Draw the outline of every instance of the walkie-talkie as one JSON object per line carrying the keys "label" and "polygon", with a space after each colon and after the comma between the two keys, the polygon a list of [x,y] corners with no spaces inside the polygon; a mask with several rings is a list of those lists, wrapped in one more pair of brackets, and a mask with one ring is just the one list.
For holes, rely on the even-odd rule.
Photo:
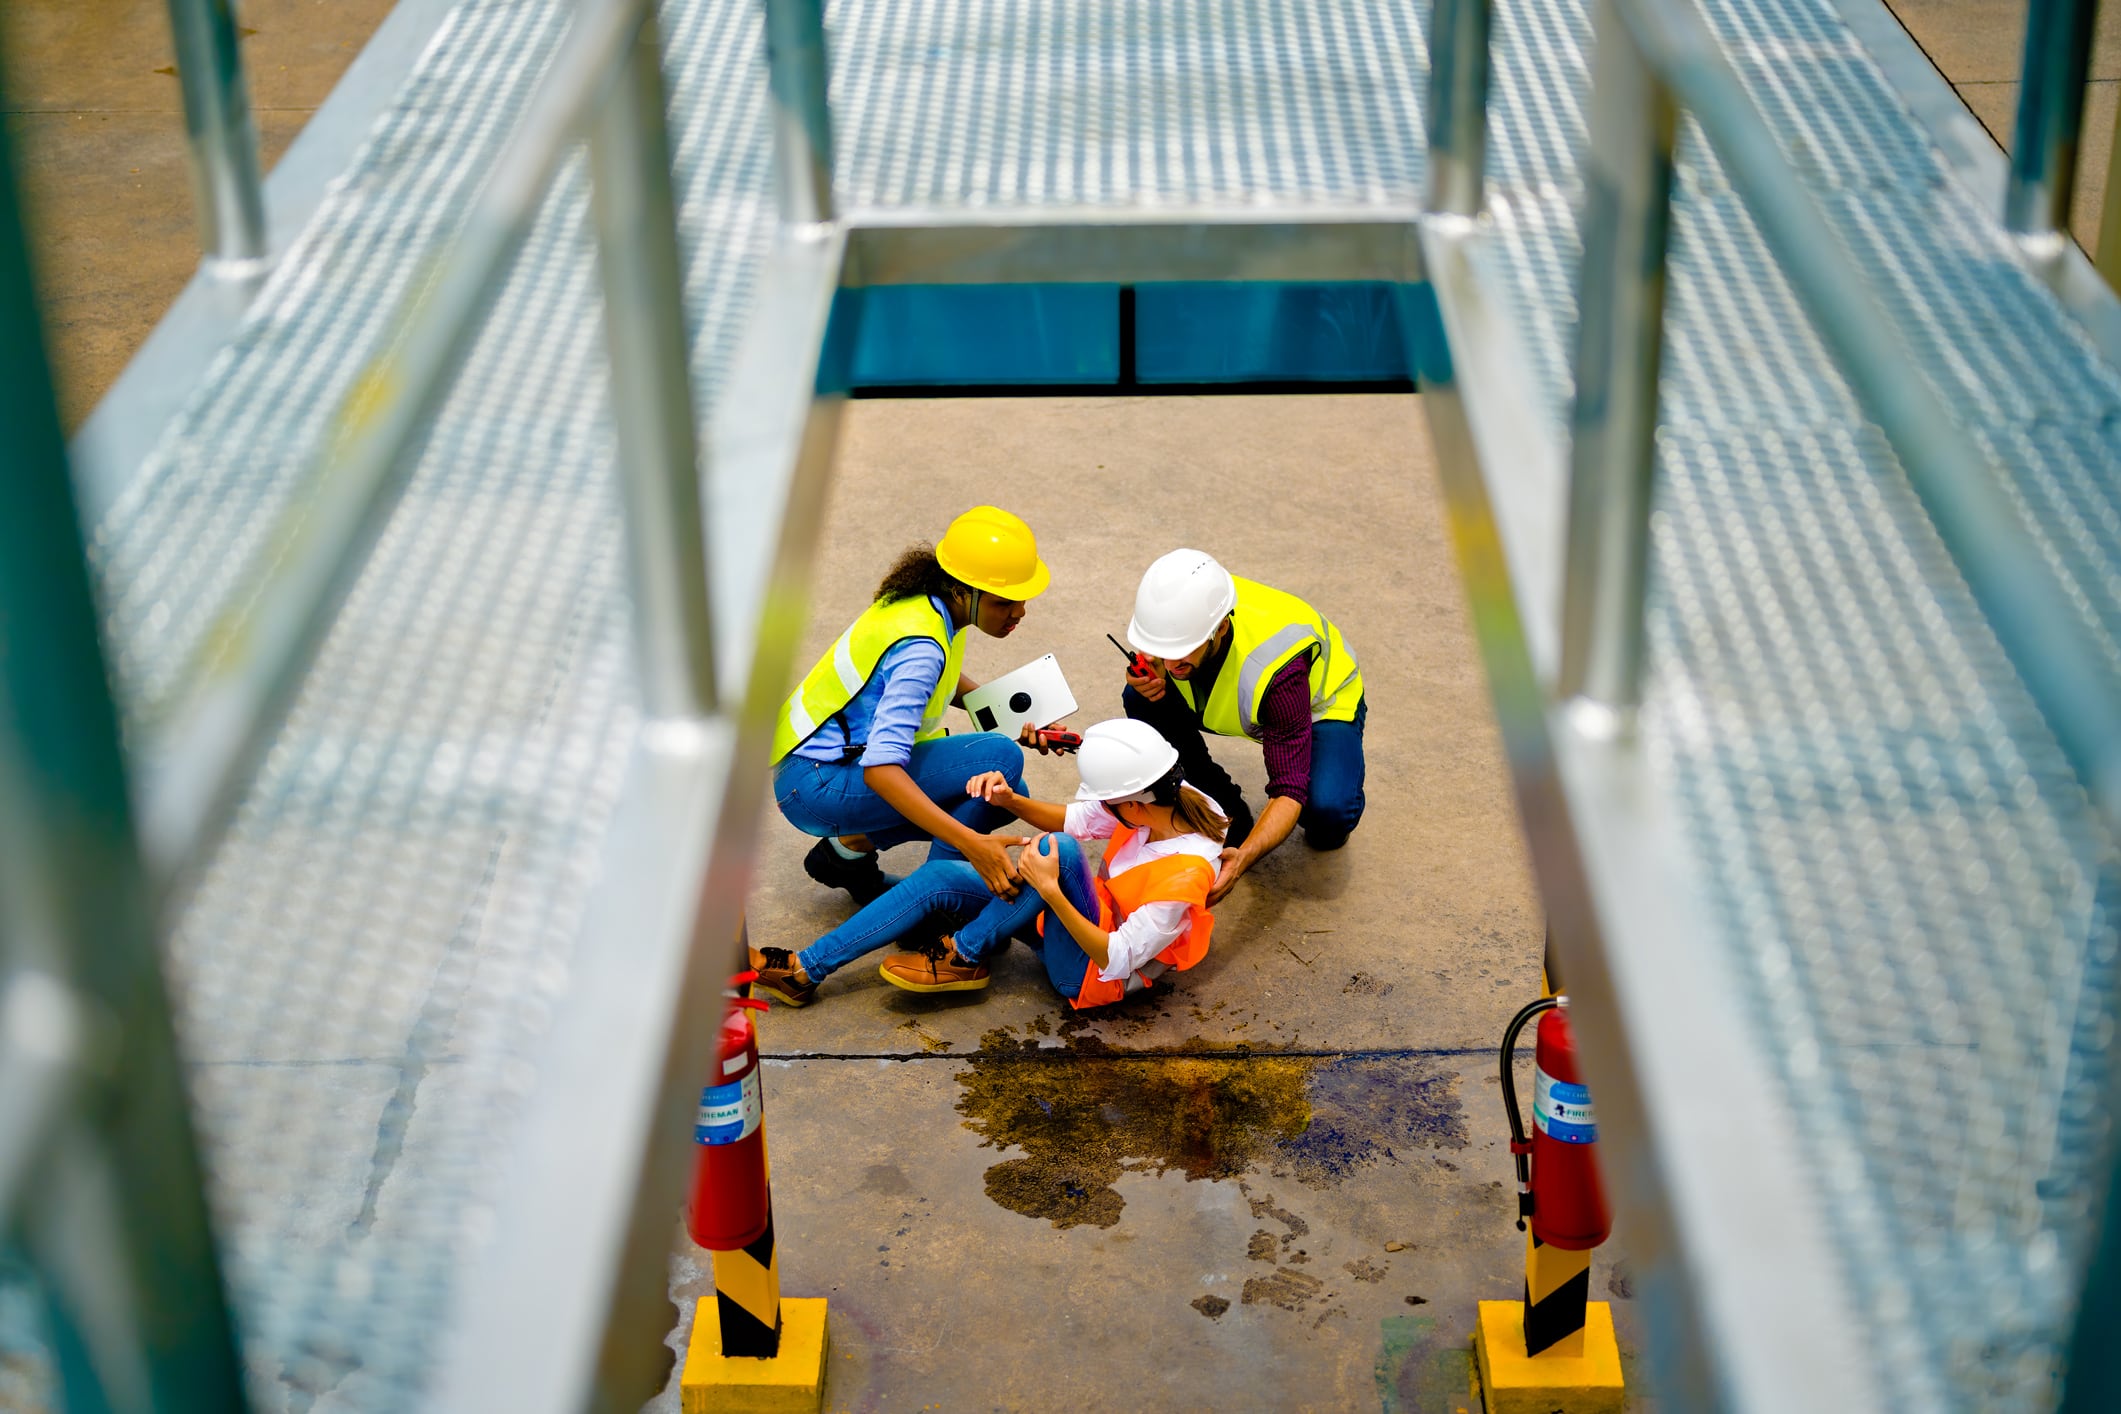
{"label": "walkie-talkie", "polygon": [[1147,655],[1131,650],[1108,632],[1106,637],[1128,660],[1132,671],[1137,675],[1148,676],[1152,674],[1154,669]]}

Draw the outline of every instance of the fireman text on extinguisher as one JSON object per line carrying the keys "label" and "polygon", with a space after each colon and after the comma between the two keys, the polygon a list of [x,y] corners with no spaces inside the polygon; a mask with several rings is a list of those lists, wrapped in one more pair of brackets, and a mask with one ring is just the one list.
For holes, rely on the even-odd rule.
{"label": "fireman text on extinguisher", "polygon": [[1537,1129],[1556,1141],[1575,1144],[1593,1144],[1597,1139],[1595,1118],[1588,1088],[1580,1084],[1555,1080],[1543,1070],[1535,1069],[1534,1122]]}
{"label": "fireman text on extinguisher", "polygon": [[696,1143],[714,1145],[734,1144],[759,1130],[763,1118],[759,1072],[755,1066],[738,1081],[704,1088],[697,1116],[694,1138]]}

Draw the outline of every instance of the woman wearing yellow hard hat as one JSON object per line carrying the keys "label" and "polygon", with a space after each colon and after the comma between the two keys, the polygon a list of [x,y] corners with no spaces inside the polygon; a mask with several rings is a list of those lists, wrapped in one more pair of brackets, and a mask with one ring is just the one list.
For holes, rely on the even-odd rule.
{"label": "woman wearing yellow hard hat", "polygon": [[[996,894],[1013,894],[1017,885],[1005,845],[989,833],[1013,819],[1006,811],[966,792],[967,781],[997,771],[1020,792],[1024,751],[1014,739],[988,731],[946,736],[942,723],[948,707],[978,685],[962,669],[968,628],[999,638],[1009,636],[1050,578],[1029,525],[1008,511],[981,505],[955,518],[938,544],[907,549],[885,575],[871,604],[815,665],[781,708],[772,749],[776,801],[791,825],[819,839],[805,858],[805,871],[825,886],[844,888],[867,910],[896,882],[880,870],[878,850],[921,839],[933,841],[929,858],[963,858]],[[754,951],[764,988],[800,1006],[822,977],[848,959],[834,956],[830,935],[796,955],[780,948]]]}

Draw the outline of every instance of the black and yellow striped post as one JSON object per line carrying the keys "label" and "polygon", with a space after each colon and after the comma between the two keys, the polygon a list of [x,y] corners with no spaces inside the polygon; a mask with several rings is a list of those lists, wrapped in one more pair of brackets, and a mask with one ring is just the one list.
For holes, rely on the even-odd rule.
{"label": "black and yellow striped post", "polygon": [[1543,1243],[1528,1231],[1525,1264],[1524,1343],[1526,1356],[1581,1357],[1584,1352],[1592,1250],[1568,1250]]}
{"label": "black and yellow striped post", "polygon": [[775,1233],[770,1202],[764,1234],[742,1249],[712,1252],[712,1261],[721,1352],[724,1356],[770,1359],[780,1352],[782,1321],[779,1269],[775,1252]]}

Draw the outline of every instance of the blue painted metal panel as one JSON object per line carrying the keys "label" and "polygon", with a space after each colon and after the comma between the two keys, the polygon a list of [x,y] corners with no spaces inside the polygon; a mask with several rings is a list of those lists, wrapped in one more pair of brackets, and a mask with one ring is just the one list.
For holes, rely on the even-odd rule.
{"label": "blue painted metal panel", "polygon": [[1141,383],[1401,379],[1411,375],[1392,286],[1366,283],[1324,284],[1176,284],[1139,286],[1136,299],[1136,376]]}
{"label": "blue painted metal panel", "polygon": [[854,370],[855,386],[902,385],[1115,383],[1119,375],[1118,286],[1110,285],[950,286],[886,286],[863,291]]}

